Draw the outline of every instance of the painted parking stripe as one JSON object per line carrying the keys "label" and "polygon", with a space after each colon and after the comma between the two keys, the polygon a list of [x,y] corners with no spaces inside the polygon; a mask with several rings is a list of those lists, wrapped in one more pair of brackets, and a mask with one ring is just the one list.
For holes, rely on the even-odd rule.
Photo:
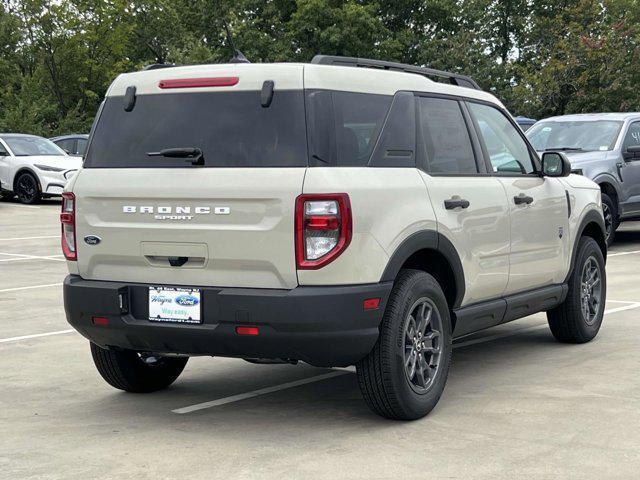
{"label": "painted parking stripe", "polygon": [[60,238],[60,234],[56,235],[44,236],[20,237],[6,238],[0,238],[0,241],[21,241],[25,240],[42,239],[47,239]]}
{"label": "painted parking stripe", "polygon": [[[351,368],[347,369],[336,369],[332,372],[300,380],[235,395],[193,405],[172,410],[173,413],[180,414],[186,414],[205,409],[232,403],[291,388],[343,375],[350,374],[356,372]],[[549,326],[545,323],[509,332],[485,337],[455,344],[452,348],[456,349],[472,345],[493,341],[498,339],[505,338],[540,329],[547,328]],[[604,314],[606,315],[622,311],[640,308],[640,302],[628,302],[632,304],[611,309],[605,310]]]}
{"label": "painted parking stripe", "polygon": [[640,252],[640,250],[635,250],[637,251],[631,251],[612,253],[607,255],[607,258],[612,257],[627,255],[635,254],[639,254]]}
{"label": "painted parking stripe", "polygon": [[0,293],[19,291],[35,289],[44,288],[54,287],[58,286],[62,286],[62,283],[55,283],[53,284],[48,284],[29,286],[23,287],[19,287],[4,289],[0,289]]}
{"label": "painted parking stripe", "polygon": [[219,399],[172,410],[173,413],[181,414],[185,414],[200,410],[223,405],[267,394],[273,393],[278,391],[297,387],[303,385],[345,375],[352,373],[349,371],[339,370],[295,381],[285,383],[248,392]]}
{"label": "painted parking stripe", "polygon": [[0,344],[3,343],[15,342],[37,338],[46,337],[77,332],[73,329],[69,329],[65,330],[50,332],[38,334],[19,336],[0,339]]}
{"label": "painted parking stripe", "polygon": [[[30,255],[12,255],[12,258],[4,258],[0,259],[0,262],[8,262],[23,261],[40,260],[59,261],[63,262],[67,260],[63,259],[64,255],[37,256]],[[8,254],[0,254],[1,255],[10,255]]]}
{"label": "painted parking stripe", "polygon": [[3,207],[13,207],[31,209],[40,209],[40,207],[36,206],[25,205],[19,204],[11,204],[8,203],[0,205]]}

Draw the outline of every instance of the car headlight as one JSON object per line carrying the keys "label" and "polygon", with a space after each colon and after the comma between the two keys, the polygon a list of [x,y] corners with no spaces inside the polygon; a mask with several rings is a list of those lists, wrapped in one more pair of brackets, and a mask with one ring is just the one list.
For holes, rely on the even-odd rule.
{"label": "car headlight", "polygon": [[64,178],[68,180],[69,179],[78,171],[76,170],[70,170],[64,173]]}
{"label": "car headlight", "polygon": [[34,166],[40,170],[44,171],[57,172],[61,172],[65,170],[64,168],[61,168],[49,166],[38,164],[34,164]]}

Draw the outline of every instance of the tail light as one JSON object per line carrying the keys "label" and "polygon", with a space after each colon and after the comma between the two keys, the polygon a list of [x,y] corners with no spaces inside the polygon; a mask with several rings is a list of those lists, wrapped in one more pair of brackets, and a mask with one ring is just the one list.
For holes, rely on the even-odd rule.
{"label": "tail light", "polygon": [[347,194],[310,194],[300,195],[296,201],[296,256],[298,269],[318,269],[328,264],[337,258],[349,245],[352,235],[352,222],[350,201]]}
{"label": "tail light", "polygon": [[61,243],[63,252],[66,259],[74,261],[77,260],[75,222],[75,194],[68,192],[62,193],[62,209],[60,219],[62,226],[62,236]]}

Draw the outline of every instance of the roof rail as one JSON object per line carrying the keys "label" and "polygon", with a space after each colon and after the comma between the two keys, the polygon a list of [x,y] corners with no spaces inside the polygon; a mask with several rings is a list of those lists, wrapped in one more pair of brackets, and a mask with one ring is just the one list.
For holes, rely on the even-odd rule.
{"label": "roof rail", "polygon": [[177,67],[179,65],[168,63],[157,63],[155,64],[150,64],[143,68],[143,71],[146,71],[160,69]]}
{"label": "roof rail", "polygon": [[347,66],[365,68],[379,69],[417,74],[427,77],[445,78],[451,84],[463,87],[481,90],[480,86],[469,76],[434,69],[393,62],[350,57],[323,55],[316,55],[311,61],[312,64],[316,64],[340,66]]}

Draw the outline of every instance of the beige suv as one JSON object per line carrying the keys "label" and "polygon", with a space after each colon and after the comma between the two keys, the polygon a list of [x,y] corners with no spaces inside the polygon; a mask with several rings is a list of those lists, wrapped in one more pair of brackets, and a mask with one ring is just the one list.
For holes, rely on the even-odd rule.
{"label": "beige suv", "polygon": [[453,339],[544,310],[554,336],[564,342],[582,343],[593,339],[601,326],[606,292],[604,223],[598,186],[582,176],[570,175],[570,165],[562,153],[546,152],[541,161],[501,103],[465,76],[399,64],[351,58],[318,56],[309,64],[227,64],[153,69],[119,76],[109,89],[92,131],[84,165],[67,188],[62,206],[62,244],[70,272],[63,287],[68,322],[90,340],[94,361],[103,378],[114,387],[133,392],[151,392],[168,386],[179,376],[190,356],[201,355],[243,358],[255,362],[304,362],[325,368],[355,365],[365,402],[377,413],[394,419],[415,419],[431,411],[443,391],[450,366]]}

